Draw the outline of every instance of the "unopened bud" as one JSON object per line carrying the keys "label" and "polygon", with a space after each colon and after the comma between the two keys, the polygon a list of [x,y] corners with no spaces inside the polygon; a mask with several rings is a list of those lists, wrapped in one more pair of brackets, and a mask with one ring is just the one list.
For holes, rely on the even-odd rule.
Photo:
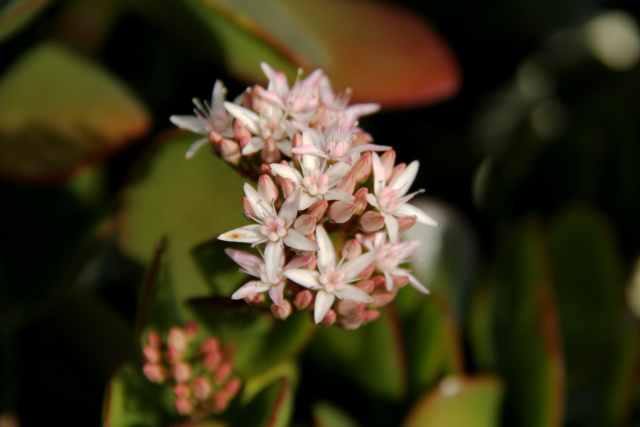
{"label": "unopened bud", "polygon": [[242,206],[245,216],[249,217],[250,218],[254,218],[256,217],[250,202],[249,201],[249,200],[246,196],[242,198]]}
{"label": "unopened bud", "polygon": [[353,172],[349,172],[336,186],[337,188],[342,190],[350,194],[353,194],[355,187],[356,182],[355,176]]}
{"label": "unopened bud", "polygon": [[341,316],[352,317],[356,316],[364,310],[365,304],[360,302],[349,300],[340,301],[337,305],[337,311]]}
{"label": "unopened bud", "polygon": [[183,352],[180,351],[174,347],[170,346],[168,346],[167,351],[167,359],[172,363],[179,362],[182,358]]}
{"label": "unopened bud", "polygon": [[354,202],[353,202],[356,207],[356,213],[358,214],[362,214],[362,212],[366,209],[368,202],[366,199],[367,193],[368,195],[368,189],[365,187],[361,187],[363,188],[358,189],[354,195]]}
{"label": "unopened bud", "polygon": [[161,353],[159,349],[154,348],[150,346],[145,346],[142,348],[142,352],[145,359],[148,363],[155,364],[159,363],[161,360]]}
{"label": "unopened bud", "polygon": [[371,278],[371,279],[374,284],[374,286],[373,290],[376,291],[381,291],[386,292],[386,287],[385,283],[386,283],[384,276],[379,275]]}
{"label": "unopened bud", "polygon": [[166,378],[166,374],[165,370],[162,365],[158,364],[147,363],[143,365],[143,373],[151,382],[158,383],[162,383]]}
{"label": "unopened bud", "polygon": [[354,165],[351,171],[353,172],[356,182],[359,182],[368,177],[371,171],[372,160],[372,156],[371,152],[365,152],[358,160]]}
{"label": "unopened bud", "polygon": [[190,364],[186,362],[178,362],[172,366],[172,373],[174,378],[176,382],[181,383],[185,382],[189,380],[192,374],[192,369]]}
{"label": "unopened bud", "polygon": [[289,197],[295,192],[296,188],[296,187],[292,180],[291,180],[287,178],[282,181],[282,185],[281,185],[283,193],[285,199]]}
{"label": "unopened bud", "polygon": [[223,138],[221,134],[214,130],[208,134],[208,138],[213,151],[218,155],[221,155],[221,147]]}
{"label": "unopened bud", "polygon": [[396,153],[393,149],[389,149],[383,153],[380,157],[381,162],[386,176],[388,173],[387,179],[389,178],[393,169],[396,159]]}
{"label": "unopened bud", "polygon": [[239,120],[235,120],[233,125],[234,129],[234,136],[236,141],[238,142],[241,149],[245,149],[244,148],[252,137],[246,126],[243,122]]}
{"label": "unopened bud", "polygon": [[192,339],[196,336],[197,332],[197,322],[194,320],[190,320],[185,324],[184,328],[185,334],[188,340]]}
{"label": "unopened bud", "polygon": [[313,300],[313,295],[309,290],[305,290],[300,292],[299,292],[294,299],[294,304],[298,310],[303,310],[309,307],[311,303]]}
{"label": "unopened bud", "polygon": [[182,353],[186,349],[187,343],[187,336],[185,330],[179,327],[173,327],[169,330],[168,339],[168,347],[173,348],[179,353]]}
{"label": "unopened bud", "polygon": [[355,330],[362,325],[364,318],[364,313],[360,312],[352,317],[345,317],[341,318],[339,324],[341,328],[347,331]]}
{"label": "unopened bud", "polygon": [[362,230],[368,233],[371,233],[381,229],[384,225],[384,216],[378,212],[374,211],[367,211],[361,216],[360,221],[360,226]]}
{"label": "unopened bud", "polygon": [[372,304],[376,307],[382,307],[386,305],[391,302],[395,298],[397,293],[395,292],[388,292],[390,293],[385,293],[373,295],[374,300]]}
{"label": "unopened bud", "polygon": [[356,239],[349,239],[344,245],[341,252],[341,256],[345,258],[346,261],[351,260],[356,258],[362,254],[362,246],[360,242]]}
{"label": "unopened bud", "polygon": [[221,391],[222,393],[226,394],[229,398],[230,399],[234,397],[238,392],[242,386],[242,382],[239,377],[238,379],[237,377],[228,381],[225,385]]}
{"label": "unopened bud", "polygon": [[206,354],[214,352],[218,352],[220,348],[220,343],[217,337],[209,337],[200,345],[199,350],[201,353]]}
{"label": "unopened bud", "polygon": [[232,371],[232,365],[228,362],[223,362],[213,374],[213,378],[214,382],[218,383],[222,383],[223,382],[228,378]]}
{"label": "unopened bud", "polygon": [[292,310],[291,305],[288,300],[284,299],[281,305],[272,304],[271,309],[273,316],[278,319],[283,320],[287,318],[291,314]]}
{"label": "unopened bud", "polygon": [[210,402],[213,411],[218,412],[223,412],[227,407],[229,403],[229,400],[225,393],[219,392],[215,394],[214,395]]}
{"label": "unopened bud", "polygon": [[409,283],[409,278],[406,276],[393,276],[393,286],[396,290],[397,289],[404,287],[405,285]]}
{"label": "unopened bud", "polygon": [[212,371],[216,369],[222,359],[222,357],[219,351],[212,351],[207,353],[203,356],[202,363],[205,369]]}
{"label": "unopened bud", "polygon": [[266,175],[261,175],[258,181],[258,192],[263,199],[264,200],[271,204],[277,203],[278,198],[279,194],[278,189],[273,181],[270,176]]}
{"label": "unopened bud", "polygon": [[181,415],[185,416],[191,414],[193,410],[193,405],[191,401],[188,399],[180,398],[175,401],[174,406],[177,412]]}
{"label": "unopened bud", "polygon": [[227,162],[233,165],[237,165],[242,157],[241,151],[239,145],[235,142],[226,138],[224,138],[221,143],[220,150],[220,154],[223,159]]}
{"label": "unopened bud", "polygon": [[371,322],[375,320],[379,317],[380,313],[378,310],[367,310],[363,313],[364,315],[364,322],[367,323]]}
{"label": "unopened bud", "polygon": [[257,294],[251,294],[244,298],[244,300],[248,305],[253,306],[257,306],[263,304],[265,301],[265,297],[263,293],[259,293]]}
{"label": "unopened bud", "polygon": [[258,175],[273,175],[273,170],[272,172],[271,167],[268,163],[262,162],[258,167]]}
{"label": "unopened bud", "polygon": [[172,388],[174,395],[178,398],[189,398],[191,393],[191,389],[185,384],[177,384]]}
{"label": "unopened bud", "polygon": [[308,235],[314,233],[316,226],[316,220],[312,215],[305,214],[298,217],[294,223],[294,228],[299,232],[304,235]]}
{"label": "unopened bud", "polygon": [[159,334],[160,333],[153,331],[155,332],[150,332],[147,337],[147,342],[148,346],[155,349],[160,350],[162,342],[161,338]]}
{"label": "unopened bud", "polygon": [[358,277],[364,280],[365,280],[369,279],[375,270],[376,266],[374,262],[373,262],[363,270]]}
{"label": "unopened bud", "polygon": [[263,146],[261,155],[264,162],[268,164],[279,162],[281,157],[279,149],[273,137],[267,137]]}
{"label": "unopened bud", "polygon": [[329,202],[323,199],[316,202],[307,209],[307,213],[312,216],[316,219],[316,221],[323,217],[327,209]]}
{"label": "unopened bud", "polygon": [[333,309],[329,309],[325,315],[321,323],[326,326],[329,326],[335,323],[337,319],[337,317],[336,313]]}
{"label": "unopened bud", "polygon": [[349,202],[341,201],[333,202],[329,210],[329,217],[333,222],[338,223],[345,223],[352,217],[356,210],[355,204]]}
{"label": "unopened bud", "polygon": [[191,384],[191,389],[195,398],[202,401],[208,398],[212,392],[212,388],[210,382],[204,377],[200,376],[193,380]]}
{"label": "unopened bud", "polygon": [[416,218],[414,217],[406,216],[408,217],[400,217],[396,219],[398,220],[399,232],[401,232],[406,231],[414,226],[416,222]]}
{"label": "unopened bud", "polygon": [[[312,254],[311,257],[312,257],[310,261],[303,267],[308,270],[313,271],[316,269],[317,265],[317,256],[316,254]],[[318,242],[314,239],[313,241],[316,243]],[[309,236],[309,237],[310,238],[312,235]]]}
{"label": "unopened bud", "polygon": [[374,281],[369,279],[370,280],[363,280],[357,283],[356,286],[368,294],[369,294],[373,291],[375,286],[375,282]]}

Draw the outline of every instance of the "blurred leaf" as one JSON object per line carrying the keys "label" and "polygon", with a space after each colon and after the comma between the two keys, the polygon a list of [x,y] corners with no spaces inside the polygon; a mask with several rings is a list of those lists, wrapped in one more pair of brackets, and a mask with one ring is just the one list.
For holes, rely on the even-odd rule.
{"label": "blurred leaf", "polygon": [[470,426],[479,427],[494,427],[499,425],[499,412],[503,391],[502,384],[495,377],[483,376],[479,377],[449,377],[442,381],[438,387],[433,389],[422,397],[413,408],[401,426],[405,427],[466,427]]}
{"label": "blurred leaf", "polygon": [[251,252],[251,248],[246,244],[241,244],[230,242],[225,242],[216,239],[196,246],[193,250],[192,254],[202,274],[207,280],[216,295],[230,296],[240,286],[249,279],[247,274],[240,271],[240,267],[226,254],[225,249],[230,248]]}
{"label": "blurred leaf", "polygon": [[[321,67],[331,79],[336,89],[352,88],[354,101],[378,102],[388,107],[405,107],[437,101],[450,97],[457,92],[460,84],[460,72],[453,54],[435,31],[415,14],[393,5],[359,0],[332,0],[314,1],[272,0],[268,6],[257,0],[188,0],[196,10],[204,12],[203,17],[209,24],[224,48],[227,65],[233,73],[251,82],[264,81],[258,62],[276,60],[270,66],[289,72],[290,78],[296,66],[308,68]],[[227,22],[233,22],[238,28],[230,27]]]}
{"label": "blurred leaf", "polygon": [[[564,211],[554,222],[550,231],[550,245],[557,285],[558,304],[567,366],[569,404],[568,415],[570,420],[584,424],[612,425],[624,418],[622,407],[617,410],[613,408],[629,400],[629,377],[620,381],[621,370],[637,370],[637,360],[630,360],[630,356],[636,353],[637,327],[631,320],[625,309],[622,296],[623,286],[621,261],[611,227],[605,218],[591,210],[577,207]],[[621,397],[618,403],[611,401],[610,396]]]}
{"label": "blurred leaf", "polygon": [[0,7],[0,44],[8,38],[12,36],[36,17],[52,0],[9,0]]}
{"label": "blurred leaf", "polygon": [[336,327],[318,328],[312,346],[314,364],[321,371],[332,377],[351,381],[371,393],[390,399],[401,399],[406,392],[407,384],[407,369],[403,346],[404,338],[396,315],[390,307],[382,308],[380,317],[375,321],[365,325],[353,331],[345,331]]}
{"label": "blurred leaf", "polygon": [[327,402],[322,401],[316,403],[312,406],[312,410],[314,423],[314,427],[358,427],[358,423],[352,419],[352,417],[336,406]]}
{"label": "blurred leaf", "polygon": [[502,254],[497,264],[496,291],[496,342],[498,346],[498,368],[504,378],[506,388],[503,417],[506,424],[528,427],[559,426],[563,418],[564,399],[564,367],[558,322],[551,286],[551,276],[549,262],[545,249],[541,225],[530,219],[514,227],[502,248]]}
{"label": "blurred leaf", "polygon": [[[166,251],[166,259],[171,268],[167,276],[173,297],[178,301],[210,294],[212,289],[200,273],[191,253],[193,247],[205,240],[213,238],[226,231],[247,224],[241,205],[243,181],[223,161],[205,151],[189,160],[184,159],[184,154],[195,139],[192,135],[174,134],[166,137],[151,149],[135,167],[130,181],[123,191],[118,212],[118,235],[120,244],[125,254],[144,265],[160,237],[166,236],[170,243]],[[187,315],[185,307],[181,307],[182,314]]]}
{"label": "blurred leaf", "polygon": [[494,313],[496,309],[495,304],[495,289],[485,280],[480,283],[477,288],[471,303],[468,325],[471,350],[471,355],[475,366],[481,371],[497,371],[498,367],[498,354],[497,337],[493,334],[496,327]]}
{"label": "blurred leaf", "polygon": [[97,65],[71,52],[61,45],[51,43],[41,45],[27,52],[3,74],[0,84],[0,174],[22,181],[45,181],[63,179],[87,163],[93,162],[119,149],[125,144],[143,135],[149,126],[148,114],[138,100],[111,75]]}
{"label": "blurred leaf", "polygon": [[307,312],[294,313],[283,321],[274,318],[269,312],[250,307],[243,301],[237,301],[223,297],[198,299],[189,301],[189,305],[203,326],[213,335],[218,336],[233,355],[234,368],[241,376],[246,377],[259,374],[300,352],[314,330]]}
{"label": "blurred leaf", "polygon": [[227,417],[225,413],[225,419],[229,419],[232,426],[253,427],[289,427],[293,413],[294,397],[294,391],[292,386],[286,378],[282,378],[272,384],[257,395],[250,403],[245,406],[230,409]]}

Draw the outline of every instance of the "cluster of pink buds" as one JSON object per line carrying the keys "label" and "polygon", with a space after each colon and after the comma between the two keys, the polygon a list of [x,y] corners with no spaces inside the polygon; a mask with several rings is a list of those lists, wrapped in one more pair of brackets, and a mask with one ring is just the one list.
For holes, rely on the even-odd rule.
{"label": "cluster of pink buds", "polygon": [[435,221],[423,211],[408,203],[419,191],[408,193],[418,171],[419,161],[396,164],[396,154],[390,147],[373,144],[371,136],[358,127],[358,119],[379,109],[377,104],[348,105],[349,94],[335,94],[327,77],[318,69],[302,80],[300,72],[294,85],[290,87],[284,74],[263,63],[262,68],[269,80],[267,89],[257,85],[249,88],[233,102],[226,101],[226,90],[220,81],[216,81],[211,104],[195,100],[195,116],[171,116],[173,124],[206,136],[194,143],[187,153],[188,158],[208,142],[216,153],[247,177],[257,180],[257,188],[245,182],[242,204],[246,217],[255,223],[223,233],[217,238],[226,241],[247,243],[258,250],[258,254],[228,249],[227,254],[249,274],[255,278],[238,289],[231,297],[256,305],[264,303],[268,294],[272,302],[271,310],[275,317],[284,319],[294,310],[312,309],[316,323],[337,324],[346,329],[354,329],[379,317],[378,308],[392,301],[399,289],[408,283],[421,292],[428,293],[424,286],[406,269],[399,267],[410,259],[420,243],[413,241],[402,241],[401,233],[418,222],[436,226]]}
{"label": "cluster of pink buds", "polygon": [[217,338],[209,337],[203,340],[197,338],[197,325],[192,321],[186,324],[184,328],[175,326],[170,329],[164,342],[158,332],[151,332],[147,335],[146,344],[142,350],[145,361],[143,368],[144,375],[151,381],[159,384],[168,383],[172,386],[173,394],[175,398],[174,407],[179,414],[197,419],[205,418],[212,413],[222,413],[241,388],[242,382],[233,372],[233,366],[225,355]]}

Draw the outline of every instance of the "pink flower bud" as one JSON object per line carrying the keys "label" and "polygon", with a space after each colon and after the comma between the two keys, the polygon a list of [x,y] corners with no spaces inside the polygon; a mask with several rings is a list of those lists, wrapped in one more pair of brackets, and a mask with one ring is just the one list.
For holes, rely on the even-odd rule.
{"label": "pink flower bud", "polygon": [[243,122],[239,120],[235,120],[233,125],[234,129],[234,139],[238,142],[241,149],[244,148],[251,138],[251,134],[248,130],[246,126]]}
{"label": "pink flower bud", "polygon": [[272,204],[278,203],[277,202],[279,195],[278,189],[273,181],[270,176],[266,175],[261,175],[258,181],[258,192],[263,199]]}
{"label": "pink flower bud", "polygon": [[362,245],[358,240],[354,239],[349,239],[345,244],[342,249],[341,256],[345,258],[346,261],[351,260],[356,258],[362,254]]}
{"label": "pink flower bud", "polygon": [[393,149],[389,149],[380,156],[381,163],[385,172],[385,177],[389,178],[393,170],[394,165],[396,160],[396,153]]}
{"label": "pink flower bud", "polygon": [[271,306],[271,310],[274,317],[278,319],[283,320],[287,318],[291,314],[292,310],[291,303],[287,300],[285,298],[280,306],[273,304]]}
{"label": "pink flower bud", "polygon": [[212,391],[212,387],[209,381],[201,376],[194,379],[191,384],[191,389],[195,398],[201,401],[206,399],[210,396]]}
{"label": "pink flower bud", "polygon": [[393,286],[396,290],[397,289],[404,287],[405,285],[409,283],[409,278],[406,276],[393,276]]}
{"label": "pink flower bud", "polygon": [[356,181],[355,176],[353,172],[349,172],[336,186],[337,188],[342,190],[350,194],[353,194],[355,187]]}
{"label": "pink flower bud", "polygon": [[169,330],[168,339],[168,347],[173,348],[179,353],[183,353],[186,348],[187,344],[187,336],[185,330],[179,327],[173,327]]}
{"label": "pink flower bud", "polygon": [[221,134],[214,130],[208,134],[208,138],[213,151],[217,154],[215,155],[221,155],[221,147],[223,138]]}
{"label": "pink flower bud", "polygon": [[[317,265],[317,255],[315,254],[310,255],[312,256],[311,260],[303,267],[308,270],[313,271],[316,269]],[[312,240],[316,243],[318,242],[314,239]],[[311,236],[306,236],[309,237],[311,240]]]}
{"label": "pink flower bud", "polygon": [[247,197],[243,197],[242,200],[242,206],[245,216],[252,218],[256,217],[252,207]]}
{"label": "pink flower bud", "polygon": [[407,230],[414,226],[416,222],[416,218],[414,217],[399,217],[398,219],[397,217],[399,228],[399,232],[402,232]]}
{"label": "pink flower bud", "polygon": [[335,323],[337,319],[337,317],[336,313],[333,309],[329,309],[325,315],[321,323],[326,326],[329,326]]}
{"label": "pink flower bud", "polygon": [[175,401],[174,406],[177,412],[181,415],[185,416],[191,414],[193,410],[193,406],[192,402],[188,399],[180,398]]}
{"label": "pink flower bud", "polygon": [[225,385],[221,391],[222,393],[226,394],[229,398],[230,399],[234,397],[238,392],[242,386],[242,382],[239,377],[238,379],[237,377],[228,381]]}
{"label": "pink flower bud", "polygon": [[281,157],[279,149],[276,144],[274,139],[271,136],[265,139],[265,143],[263,146],[261,155],[264,162],[268,164],[275,163],[279,162]]}
{"label": "pink flower bud", "polygon": [[354,165],[351,171],[353,172],[355,178],[355,182],[359,182],[368,177],[371,171],[372,161],[372,156],[371,152],[365,152],[360,158]]}
{"label": "pink flower bud", "polygon": [[143,365],[143,373],[151,382],[158,383],[162,383],[166,378],[166,374],[165,370],[162,365],[158,364],[147,363]]}
{"label": "pink flower bud", "polygon": [[218,352],[220,348],[220,343],[217,337],[209,337],[200,345],[199,350],[201,353],[206,354],[214,352]]}
{"label": "pink flower bud", "polygon": [[294,300],[294,304],[299,310],[303,310],[309,307],[313,300],[313,295],[309,290],[305,290],[300,292],[296,295],[296,296]]}
{"label": "pink flower bud", "polygon": [[194,338],[196,336],[197,332],[197,322],[194,320],[190,320],[185,324],[184,329],[187,339],[190,340]]}
{"label": "pink flower bud", "polygon": [[220,150],[220,154],[223,159],[227,162],[233,165],[237,165],[239,162],[242,156],[240,148],[237,143],[226,138],[224,138],[221,143]]}
{"label": "pink flower bud", "polygon": [[264,162],[260,164],[258,168],[258,175],[273,175],[273,173],[271,169],[271,166],[267,163]]}
{"label": "pink flower bud", "polygon": [[358,277],[365,280],[371,277],[371,276],[375,270],[375,266],[376,267],[374,262],[372,262],[369,266],[362,271]]}
{"label": "pink flower bud", "polygon": [[386,286],[386,282],[384,276],[375,276],[371,278],[372,282],[374,283],[374,287],[373,290],[387,292]]}
{"label": "pink flower bud", "polygon": [[160,363],[161,359],[161,353],[159,349],[154,348],[150,346],[145,346],[142,348],[142,352],[144,357],[147,362],[152,364],[156,364]]}
{"label": "pink flower bud", "polygon": [[362,213],[366,208],[368,203],[366,199],[367,193],[368,195],[368,189],[365,187],[358,189],[354,195],[355,199],[353,203],[355,204],[356,208],[356,213],[358,214],[362,214]]}
{"label": "pink flower bud", "polygon": [[364,322],[367,323],[371,322],[375,320],[379,317],[380,313],[378,310],[367,310],[363,313],[364,315]]}
{"label": "pink flower bud", "polygon": [[363,303],[350,300],[340,301],[337,305],[337,311],[341,316],[352,317],[356,316],[364,310],[365,304]]}
{"label": "pink flower bud", "polygon": [[373,280],[364,280],[357,283],[356,286],[368,294],[371,294],[375,286],[375,284]]}
{"label": "pink flower bud", "polygon": [[189,380],[192,374],[192,369],[190,364],[186,362],[178,362],[172,366],[172,373],[174,378],[177,383],[181,383],[185,382]]}
{"label": "pink flower bud", "polygon": [[362,230],[368,233],[371,233],[381,229],[384,225],[384,216],[378,212],[374,211],[367,211],[361,216],[360,221],[360,226]]}
{"label": "pink flower bud", "polygon": [[223,362],[213,374],[213,378],[214,382],[218,383],[222,383],[223,382],[228,378],[232,371],[232,365],[228,362]]}
{"label": "pink flower bud", "polygon": [[[302,136],[300,132],[297,132],[293,135],[292,140],[292,148],[294,148],[299,147],[303,145]],[[292,153],[292,160],[295,162],[300,162],[302,157],[301,155]]]}
{"label": "pink flower bud", "polygon": [[182,358],[183,352],[180,351],[174,347],[170,346],[167,349],[167,359],[172,363],[179,362]]}
{"label": "pink flower bud", "polygon": [[283,193],[285,199],[292,195],[295,191],[296,187],[294,183],[289,179],[287,178],[282,181],[282,185],[281,185]]}
{"label": "pink flower bud", "polygon": [[187,385],[183,384],[177,384],[172,388],[174,395],[178,398],[189,398],[191,394],[191,390]]}
{"label": "pink flower bud", "polygon": [[207,353],[203,356],[202,363],[205,369],[212,371],[216,369],[222,359],[222,357],[219,351],[212,351]]}
{"label": "pink flower bud", "polygon": [[155,349],[160,350],[162,342],[161,338],[158,332],[153,331],[148,334],[147,338],[147,342],[148,346]]}
{"label": "pink flower bud", "polygon": [[341,201],[333,202],[329,210],[329,217],[333,222],[338,223],[344,223],[352,217],[356,210],[355,204],[349,202]]}
{"label": "pink flower bud", "polygon": [[327,209],[329,203],[325,200],[319,200],[312,205],[307,209],[307,213],[312,216],[318,221],[319,219],[323,217]]}
{"label": "pink flower bud", "polygon": [[224,411],[227,407],[229,403],[229,400],[225,393],[219,392],[215,394],[214,395],[210,402],[212,409],[216,412],[220,412]]}
{"label": "pink flower bud", "polygon": [[308,235],[314,233],[316,226],[316,219],[312,216],[308,214],[305,214],[298,217],[294,223],[294,228],[299,232],[304,235]]}
{"label": "pink flower bud", "polygon": [[395,298],[397,293],[395,292],[391,292],[389,293],[385,293],[373,295],[374,300],[372,304],[376,307],[382,307],[386,305],[391,302]]}
{"label": "pink flower bud", "polygon": [[253,306],[257,306],[263,304],[265,301],[265,297],[263,293],[258,293],[260,294],[253,294],[248,296],[244,298],[244,300],[248,305]]}

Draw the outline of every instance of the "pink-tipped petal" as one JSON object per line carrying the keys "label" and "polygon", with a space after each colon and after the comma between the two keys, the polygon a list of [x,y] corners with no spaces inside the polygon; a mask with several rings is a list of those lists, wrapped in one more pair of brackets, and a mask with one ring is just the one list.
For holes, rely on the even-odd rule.
{"label": "pink-tipped petal", "polygon": [[300,269],[295,270],[285,270],[284,273],[285,276],[294,282],[307,288],[313,290],[317,290],[322,289],[322,285],[318,282],[318,272]]}
{"label": "pink-tipped petal", "polygon": [[318,245],[312,241],[295,230],[290,228],[287,232],[287,235],[283,239],[285,245],[291,248],[304,251],[315,251],[319,250]]}
{"label": "pink-tipped petal", "polygon": [[264,261],[260,258],[250,253],[238,250],[229,249],[225,249],[225,253],[235,262],[245,269],[246,272],[255,277],[260,277],[260,267],[263,265]]}
{"label": "pink-tipped petal", "polygon": [[318,243],[319,250],[317,254],[318,260],[318,265],[321,271],[325,270],[331,266],[335,266],[336,263],[335,252],[333,245],[325,229],[321,226],[317,226],[316,231],[316,239]]}
{"label": "pink-tipped petal", "polygon": [[278,306],[282,306],[283,304],[283,295],[285,283],[283,280],[283,282],[276,286],[271,287],[269,291],[269,295],[274,304]]}
{"label": "pink-tipped petal", "polygon": [[259,243],[265,240],[262,235],[259,231],[259,225],[249,225],[247,226],[241,227],[222,234],[217,238],[220,240],[233,242],[248,243]]}
{"label": "pink-tipped petal", "polygon": [[437,222],[430,216],[420,209],[412,205],[408,204],[405,204],[396,209],[396,213],[401,216],[408,216],[416,218],[417,221],[427,225],[434,226],[438,226]]}
{"label": "pink-tipped petal", "polygon": [[343,289],[335,292],[337,297],[342,300],[348,300],[360,302],[365,303],[371,303],[374,301],[373,298],[361,289],[355,286],[349,285],[345,285]]}
{"label": "pink-tipped petal", "polygon": [[334,294],[327,293],[323,290],[319,290],[316,295],[316,300],[314,308],[314,320],[316,324],[320,323],[323,319],[325,315],[331,307],[335,299]]}
{"label": "pink-tipped petal", "polygon": [[270,289],[270,285],[265,284],[260,281],[250,281],[238,289],[231,297],[233,300],[243,299],[248,296],[264,292]]}

